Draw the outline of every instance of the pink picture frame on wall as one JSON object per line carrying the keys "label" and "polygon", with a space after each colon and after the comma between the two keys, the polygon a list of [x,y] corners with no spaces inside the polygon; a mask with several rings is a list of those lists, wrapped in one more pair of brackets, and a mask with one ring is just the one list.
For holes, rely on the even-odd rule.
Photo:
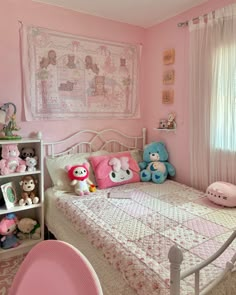
{"label": "pink picture frame on wall", "polygon": [[175,49],[172,48],[172,49],[165,50],[163,53],[163,64],[165,65],[174,64],[175,60]]}
{"label": "pink picture frame on wall", "polygon": [[174,101],[174,91],[173,89],[169,89],[167,90],[163,90],[162,93],[162,103],[165,104],[172,104]]}
{"label": "pink picture frame on wall", "polygon": [[175,70],[172,69],[172,70],[165,71],[163,74],[163,84],[166,85],[174,84],[175,78]]}

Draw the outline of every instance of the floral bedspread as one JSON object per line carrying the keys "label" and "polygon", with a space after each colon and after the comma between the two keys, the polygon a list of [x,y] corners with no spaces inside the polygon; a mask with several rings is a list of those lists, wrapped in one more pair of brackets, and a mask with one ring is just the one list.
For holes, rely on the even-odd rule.
{"label": "floral bedspread", "polygon": [[[126,185],[110,189],[100,190],[86,197],[80,197],[63,193],[57,199],[56,205],[70,221],[77,230],[86,234],[93,245],[103,251],[104,255],[113,266],[121,271],[124,278],[137,293],[142,295],[161,294],[169,294],[169,269],[168,252],[170,247],[175,244],[182,250],[184,259],[180,270],[187,269],[201,262],[214,253],[231,234],[236,224],[236,209],[220,207],[210,202],[203,193],[173,181],[167,180],[163,184],[145,183],[138,183]],[[215,278],[235,252],[236,248],[236,242],[233,242],[228,250],[200,273],[201,283],[200,287]],[[181,295],[194,294],[194,277],[190,276],[181,282]],[[130,198],[111,198],[118,195]]]}

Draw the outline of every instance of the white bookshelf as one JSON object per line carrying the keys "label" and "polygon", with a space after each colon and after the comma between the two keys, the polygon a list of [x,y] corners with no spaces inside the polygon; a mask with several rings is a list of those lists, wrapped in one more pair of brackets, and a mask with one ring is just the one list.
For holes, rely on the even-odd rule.
{"label": "white bookshelf", "polygon": [[32,218],[38,221],[40,225],[41,229],[41,238],[37,240],[33,240],[29,239],[25,240],[20,240],[21,244],[14,248],[4,249],[0,247],[0,259],[9,257],[13,256],[27,252],[36,244],[44,239],[44,183],[43,160],[43,145],[42,140],[37,138],[33,139],[29,138],[24,138],[20,140],[0,140],[0,148],[5,144],[17,144],[19,151],[24,147],[29,147],[34,148],[36,157],[38,157],[37,170],[31,172],[27,171],[20,173],[13,173],[6,175],[0,175],[0,186],[9,182],[13,182],[16,189],[16,194],[19,201],[21,192],[20,182],[25,175],[32,175],[38,181],[37,186],[37,195],[39,198],[39,203],[36,204],[20,206],[17,201],[13,208],[7,209],[3,201],[4,201],[1,189],[0,190],[1,203],[0,210],[0,221],[7,213],[13,213],[20,219],[26,217]]}

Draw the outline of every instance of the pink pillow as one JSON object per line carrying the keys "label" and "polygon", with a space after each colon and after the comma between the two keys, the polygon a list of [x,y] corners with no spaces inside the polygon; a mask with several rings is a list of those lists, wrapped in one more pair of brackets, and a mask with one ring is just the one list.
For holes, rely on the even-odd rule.
{"label": "pink pillow", "polygon": [[217,204],[220,205],[228,207],[236,207],[236,185],[229,183],[221,181],[218,181],[213,183],[207,188],[206,193],[208,199]]}
{"label": "pink pillow", "polygon": [[136,161],[131,156],[130,152],[124,152],[122,153],[114,153],[102,156],[90,156],[89,160],[93,168],[97,184],[100,189],[105,188],[116,186],[123,184],[131,183],[140,181],[139,171],[140,171],[139,167]]}

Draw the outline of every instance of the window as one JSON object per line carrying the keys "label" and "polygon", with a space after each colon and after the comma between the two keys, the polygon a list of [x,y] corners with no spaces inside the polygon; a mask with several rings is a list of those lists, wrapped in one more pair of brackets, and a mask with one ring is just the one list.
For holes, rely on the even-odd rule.
{"label": "window", "polygon": [[210,122],[211,128],[211,148],[223,150],[228,151],[236,151],[236,43],[232,44],[226,45],[216,50],[213,65],[213,78],[212,87],[211,110],[211,118]]}

